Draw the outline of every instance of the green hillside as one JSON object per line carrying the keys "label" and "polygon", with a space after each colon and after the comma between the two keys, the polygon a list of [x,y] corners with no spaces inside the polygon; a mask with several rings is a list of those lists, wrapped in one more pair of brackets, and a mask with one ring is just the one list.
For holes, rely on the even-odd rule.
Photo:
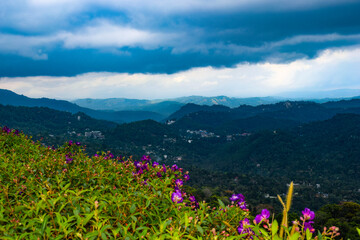
{"label": "green hillside", "polygon": [[[197,202],[195,198],[185,192],[183,185],[188,179],[188,175],[175,165],[170,167],[156,163],[145,155],[141,160],[116,158],[109,152],[90,157],[85,154],[80,144],[70,141],[57,149],[47,148],[33,141],[18,131],[3,127],[0,132],[0,184],[0,239],[148,239],[291,239],[313,239],[315,231],[311,225],[315,213],[308,209],[303,210],[303,221],[290,228],[279,228],[279,224],[271,218],[270,212],[265,208],[255,217],[247,210],[245,197],[240,194],[233,194],[230,198],[231,204],[225,205],[220,199],[218,207],[212,208],[205,202]],[[322,239],[332,239],[338,229],[332,228],[322,234]],[[289,196],[286,203],[289,207],[290,201]],[[289,195],[292,196],[290,186]]]}

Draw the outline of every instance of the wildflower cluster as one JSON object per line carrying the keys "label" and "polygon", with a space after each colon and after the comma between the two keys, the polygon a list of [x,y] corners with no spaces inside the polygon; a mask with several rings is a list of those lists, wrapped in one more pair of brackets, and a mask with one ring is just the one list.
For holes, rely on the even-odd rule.
{"label": "wildflower cluster", "polygon": [[2,128],[2,132],[5,133],[10,134],[8,133],[13,133],[15,135],[19,135],[20,131],[16,129],[13,130],[6,126],[5,126]]}
{"label": "wildflower cluster", "polygon": [[308,208],[305,208],[302,212],[303,216],[299,219],[303,221],[303,225],[305,232],[308,229],[311,233],[315,232],[315,230],[312,226],[313,223],[315,223],[311,220],[314,220],[315,216],[315,213]]}
{"label": "wildflower cluster", "polygon": [[[219,207],[212,208],[205,202],[198,202],[195,197],[186,193],[183,189],[185,183],[190,179],[189,175],[176,165],[170,167],[151,160],[150,156],[144,156],[139,160],[115,156],[109,152],[98,153],[91,158],[84,153],[80,143],[70,141],[57,149],[43,147],[40,143],[33,142],[26,136],[18,131],[3,127],[0,131],[0,191],[0,239],[25,239],[29,238],[60,239],[265,239],[275,239],[271,236],[278,236],[278,229],[276,221],[269,223],[270,212],[265,209],[253,219],[242,194],[235,194],[229,198],[232,204],[226,205],[219,199]],[[298,224],[295,233],[300,237],[291,239],[304,239],[300,233],[313,231],[311,225],[314,215],[312,211],[305,209],[302,218],[303,224]],[[338,229],[332,227],[323,231],[323,239],[331,239],[338,235]]]}
{"label": "wildflower cluster", "polygon": [[235,194],[230,197],[230,201],[235,202],[239,208],[245,211],[248,211],[247,206],[245,201],[245,197],[241,194]]}

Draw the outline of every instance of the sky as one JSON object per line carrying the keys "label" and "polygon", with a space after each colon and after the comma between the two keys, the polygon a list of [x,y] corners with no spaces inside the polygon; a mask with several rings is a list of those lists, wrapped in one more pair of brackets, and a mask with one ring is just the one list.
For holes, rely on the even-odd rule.
{"label": "sky", "polygon": [[225,95],[233,97],[275,96],[291,93],[322,92],[343,89],[360,89],[360,0],[212,0],[75,0],[1,0],[0,5],[0,88],[11,90],[30,97],[46,97],[62,99],[119,97],[149,99],[169,98],[194,95],[210,96]]}

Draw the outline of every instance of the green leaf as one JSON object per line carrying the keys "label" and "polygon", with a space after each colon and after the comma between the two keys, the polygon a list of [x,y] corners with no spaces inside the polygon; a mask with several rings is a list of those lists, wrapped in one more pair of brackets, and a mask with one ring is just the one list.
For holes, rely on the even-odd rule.
{"label": "green leaf", "polygon": [[219,204],[221,207],[221,208],[225,209],[226,207],[224,203],[219,199],[218,200]]}
{"label": "green leaf", "polygon": [[64,235],[59,235],[54,239],[57,240],[64,239]]}
{"label": "green leaf", "polygon": [[149,207],[151,203],[150,199],[149,198],[146,202],[146,208],[148,208]]}
{"label": "green leaf", "polygon": [[136,210],[136,205],[134,202],[130,208],[130,213],[132,213],[133,214]]}
{"label": "green leaf", "polygon": [[200,225],[196,225],[197,230],[202,234],[200,235],[204,235],[204,233],[203,229]]}
{"label": "green leaf", "polygon": [[62,190],[64,191],[68,189],[70,187],[71,183],[67,183],[69,184],[65,185],[65,188],[64,186]]}
{"label": "green leaf", "polygon": [[188,216],[186,212],[185,211],[184,219],[185,229],[187,229],[188,225]]}
{"label": "green leaf", "polygon": [[307,240],[311,240],[312,236],[312,233],[308,230],[310,229],[306,229],[306,238]]}
{"label": "green leaf", "polygon": [[[318,236],[317,234],[318,240],[322,240],[323,238],[323,237],[320,231],[318,229]],[[360,236],[360,233],[359,234]]]}
{"label": "green leaf", "polygon": [[131,216],[132,219],[135,223],[137,220],[138,219],[134,216]]}
{"label": "green leaf", "polygon": [[47,215],[46,215],[43,221],[41,229],[41,235],[44,236],[45,231],[49,216]]}
{"label": "green leaf", "polygon": [[82,221],[83,226],[85,226],[93,216],[94,214],[94,212],[93,212],[89,214],[84,215],[87,217],[83,220],[83,223]]}
{"label": "green leaf", "polygon": [[272,234],[273,237],[277,232],[278,230],[278,224],[276,220],[274,220],[272,224],[271,230]]}
{"label": "green leaf", "polygon": [[101,239],[106,240],[108,239],[105,233],[101,233]]}
{"label": "green leaf", "polygon": [[358,228],[356,228],[359,235],[360,237],[360,229]]}
{"label": "green leaf", "polygon": [[300,235],[298,232],[295,232],[292,236],[291,235],[289,240],[298,240]]}
{"label": "green leaf", "polygon": [[113,234],[114,238],[116,237],[121,230],[121,228],[114,229],[112,228],[111,230]]}
{"label": "green leaf", "polygon": [[260,229],[260,231],[262,234],[263,235],[267,237],[269,236],[268,232],[266,230],[262,229]]}
{"label": "green leaf", "polygon": [[85,239],[88,238],[94,238],[92,237],[96,238],[98,235],[98,233],[96,232],[91,232],[85,235]]}
{"label": "green leaf", "polygon": [[106,230],[109,229],[113,228],[112,227],[111,225],[106,225],[104,226],[100,229],[101,234],[102,233]]}

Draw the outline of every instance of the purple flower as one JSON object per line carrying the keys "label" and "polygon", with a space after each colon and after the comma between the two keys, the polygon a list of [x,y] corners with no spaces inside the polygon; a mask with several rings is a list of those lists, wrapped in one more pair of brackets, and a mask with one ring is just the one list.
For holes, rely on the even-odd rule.
{"label": "purple flower", "polygon": [[11,132],[11,129],[6,126],[4,126],[2,130],[4,131],[2,132],[9,133]]}
{"label": "purple flower", "polygon": [[263,220],[267,220],[270,216],[270,212],[267,209],[263,209],[261,213],[262,214],[260,214],[255,217],[255,221],[257,225],[258,224]]}
{"label": "purple flower", "polygon": [[172,193],[171,200],[175,203],[179,203],[183,202],[183,198],[181,192],[179,191],[174,191],[176,192]]}
{"label": "purple flower", "polygon": [[183,181],[180,179],[176,179],[175,183],[177,187],[178,186],[180,187],[183,186]]}
{"label": "purple flower", "polygon": [[149,171],[147,170],[149,170],[148,163],[146,163],[142,165],[142,169],[145,170]]}
{"label": "purple flower", "polygon": [[66,157],[66,163],[68,164],[72,162],[73,160],[73,159],[68,157],[67,155]]}
{"label": "purple flower", "polygon": [[148,165],[149,164],[141,162],[135,161],[134,160],[134,165],[136,168],[138,172],[139,170],[139,173],[141,169],[141,173],[139,174],[142,174],[144,170],[149,170]]}
{"label": "purple flower", "polygon": [[167,170],[166,171],[166,167],[164,163],[163,166],[162,170],[165,174]]}
{"label": "purple flower", "polygon": [[157,175],[160,179],[162,176],[161,172],[157,172]]}
{"label": "purple flower", "polygon": [[78,146],[80,146],[82,144],[79,142],[74,143]]}
{"label": "purple flower", "polygon": [[99,155],[98,154],[94,154],[94,157],[99,157]]}
{"label": "purple flower", "polygon": [[143,155],[141,159],[143,161],[149,162],[151,159],[149,155],[145,156],[147,155]]}
{"label": "purple flower", "polygon": [[308,221],[310,222],[305,222],[304,225],[304,230],[306,231],[308,228],[311,233],[315,232],[315,230],[312,226],[311,223],[312,225],[313,221]]}
{"label": "purple flower", "polygon": [[183,177],[185,181],[188,181],[190,179],[189,175],[185,174]]}
{"label": "purple flower", "polygon": [[19,130],[17,128],[14,133],[15,135],[19,135]]}
{"label": "purple flower", "polygon": [[239,234],[248,233],[250,233],[252,231],[251,228],[247,228],[248,225],[249,227],[250,223],[249,219],[245,218],[245,219],[240,221],[237,230]]}
{"label": "purple flower", "polygon": [[175,163],[171,168],[172,171],[177,171],[178,169],[178,167]]}
{"label": "purple flower", "polygon": [[68,143],[69,147],[70,146],[74,143],[73,142],[71,139]]}
{"label": "purple flower", "polygon": [[240,202],[237,203],[239,207],[243,210],[246,210],[247,208],[246,202],[244,201]]}
{"label": "purple flower", "polygon": [[305,221],[309,220],[313,220],[315,217],[315,213],[308,208],[306,208],[302,211],[303,217],[302,221],[303,220]]}
{"label": "purple flower", "polygon": [[234,202],[238,201],[243,202],[245,201],[245,197],[241,194],[233,194],[229,199],[230,201],[234,201]]}
{"label": "purple flower", "polygon": [[159,166],[159,163],[155,161],[154,161],[152,165],[155,169],[156,166]]}
{"label": "purple flower", "polygon": [[195,196],[190,196],[189,199],[191,202],[196,202],[196,200]]}
{"label": "purple flower", "polygon": [[137,161],[134,161],[134,165],[137,169],[141,169],[142,165],[142,163]]}

